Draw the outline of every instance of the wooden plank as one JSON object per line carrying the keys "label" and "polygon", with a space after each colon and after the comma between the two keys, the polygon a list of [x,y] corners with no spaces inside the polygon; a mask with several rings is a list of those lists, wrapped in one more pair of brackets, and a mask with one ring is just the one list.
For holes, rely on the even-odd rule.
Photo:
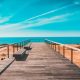
{"label": "wooden plank", "polygon": [[80,80],[80,68],[79,68],[75,65],[70,63],[70,61],[64,58],[62,58],[64,57],[54,51],[48,46],[44,43],[33,43],[32,45],[32,49],[29,54],[28,59],[27,57],[25,61],[14,61],[14,63],[0,76],[0,80]]}
{"label": "wooden plank", "polygon": [[1,61],[0,62],[0,74],[2,74],[2,72],[8,68],[8,66],[16,59],[13,58],[9,59],[11,58],[6,58],[8,59],[5,59]]}
{"label": "wooden plank", "polygon": [[24,54],[26,51],[25,49],[22,49],[13,54],[13,56],[20,55]]}

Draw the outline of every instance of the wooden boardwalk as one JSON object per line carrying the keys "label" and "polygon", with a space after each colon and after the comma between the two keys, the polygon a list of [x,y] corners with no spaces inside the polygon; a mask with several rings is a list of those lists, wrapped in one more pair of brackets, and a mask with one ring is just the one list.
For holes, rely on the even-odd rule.
{"label": "wooden boardwalk", "polygon": [[20,61],[15,61],[8,67],[6,71],[3,72],[0,76],[0,80],[80,80],[80,69],[74,65],[70,63],[67,59],[63,58],[59,53],[54,52],[51,48],[46,45],[48,44],[42,43],[32,43],[32,49],[29,54],[28,57],[26,55],[26,60]]}

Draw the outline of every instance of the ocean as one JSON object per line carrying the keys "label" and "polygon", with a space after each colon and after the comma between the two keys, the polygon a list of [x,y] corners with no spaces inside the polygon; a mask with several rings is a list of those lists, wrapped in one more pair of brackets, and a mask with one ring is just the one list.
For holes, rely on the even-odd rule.
{"label": "ocean", "polygon": [[80,37],[6,37],[2,38],[1,36],[0,40],[0,44],[11,44],[19,42],[30,39],[32,42],[44,42],[45,39],[47,39],[57,42],[65,44],[80,44]]}

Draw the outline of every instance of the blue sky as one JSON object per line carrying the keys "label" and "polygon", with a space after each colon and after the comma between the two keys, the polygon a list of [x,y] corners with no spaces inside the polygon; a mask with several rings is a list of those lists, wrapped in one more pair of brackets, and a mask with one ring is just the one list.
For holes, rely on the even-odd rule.
{"label": "blue sky", "polygon": [[39,36],[44,37],[51,37],[60,36],[58,37],[62,36],[66,37],[67,36],[74,37],[72,36],[80,37],[80,0],[0,0],[0,37],[41,37]]}

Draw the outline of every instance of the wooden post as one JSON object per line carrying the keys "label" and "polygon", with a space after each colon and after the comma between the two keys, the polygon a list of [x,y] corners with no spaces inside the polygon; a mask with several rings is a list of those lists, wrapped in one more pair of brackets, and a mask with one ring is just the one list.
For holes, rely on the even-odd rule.
{"label": "wooden post", "polygon": [[50,43],[50,47],[52,48],[52,43]]}
{"label": "wooden post", "polygon": [[58,51],[60,54],[60,45],[58,43]]}
{"label": "wooden post", "polygon": [[73,49],[71,49],[71,63],[73,63]]}
{"label": "wooden post", "polygon": [[51,49],[52,47],[52,42],[51,44]]}
{"label": "wooden post", "polygon": [[55,44],[55,52],[56,50],[56,42]]}
{"label": "wooden post", "polygon": [[9,59],[9,45],[7,45],[7,53]]}
{"label": "wooden post", "polygon": [[52,50],[53,48],[53,42],[52,44]]}
{"label": "wooden post", "polygon": [[13,43],[13,54],[15,52],[15,48]]}
{"label": "wooden post", "polygon": [[56,50],[58,53],[58,44],[56,44]]}
{"label": "wooden post", "polygon": [[52,47],[54,50],[54,44],[52,42]]}
{"label": "wooden post", "polygon": [[63,57],[65,57],[65,46],[63,46]]}

